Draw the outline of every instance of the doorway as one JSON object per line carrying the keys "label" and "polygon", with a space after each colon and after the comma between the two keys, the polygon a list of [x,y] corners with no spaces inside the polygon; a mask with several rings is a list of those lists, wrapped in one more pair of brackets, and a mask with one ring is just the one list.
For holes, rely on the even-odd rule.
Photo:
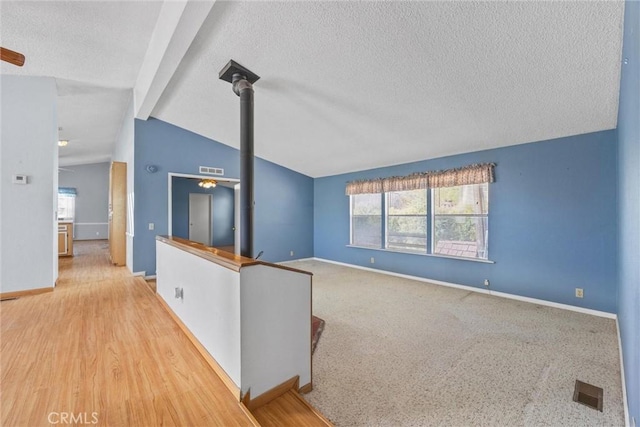
{"label": "doorway", "polygon": [[189,212],[189,240],[201,243],[207,246],[211,246],[212,236],[212,194],[193,193],[189,193],[189,204],[188,208]]}
{"label": "doorway", "polygon": [[194,193],[211,195],[210,226],[210,242],[209,246],[236,254],[240,254],[239,237],[239,214],[240,210],[239,201],[239,188],[240,184],[237,179],[223,178],[216,177],[217,185],[214,189],[206,189],[198,185],[200,180],[206,178],[211,179],[211,176],[174,173],[170,172],[168,176],[168,235],[191,240],[190,235],[190,220],[189,216],[190,194]]}

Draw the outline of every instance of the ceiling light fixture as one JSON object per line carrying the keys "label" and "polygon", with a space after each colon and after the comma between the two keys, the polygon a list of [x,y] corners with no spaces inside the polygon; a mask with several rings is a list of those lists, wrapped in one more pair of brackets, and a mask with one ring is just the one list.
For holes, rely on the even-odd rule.
{"label": "ceiling light fixture", "polygon": [[58,146],[60,147],[64,147],[68,145],[69,141],[67,140],[59,140],[58,142]]}
{"label": "ceiling light fixture", "polygon": [[216,187],[217,183],[217,181],[212,179],[203,179],[197,184],[201,187],[207,189]]}

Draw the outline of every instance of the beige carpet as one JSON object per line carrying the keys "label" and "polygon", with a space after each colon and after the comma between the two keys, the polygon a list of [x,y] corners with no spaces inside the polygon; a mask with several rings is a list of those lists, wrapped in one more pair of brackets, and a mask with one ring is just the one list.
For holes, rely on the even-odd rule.
{"label": "beige carpet", "polygon": [[[313,359],[314,390],[304,397],[338,426],[624,426],[624,420],[616,326],[613,320],[368,272],[315,261],[303,261],[290,264],[313,272],[313,311],[327,322]],[[604,388],[604,411],[600,412],[572,401],[575,379]]]}

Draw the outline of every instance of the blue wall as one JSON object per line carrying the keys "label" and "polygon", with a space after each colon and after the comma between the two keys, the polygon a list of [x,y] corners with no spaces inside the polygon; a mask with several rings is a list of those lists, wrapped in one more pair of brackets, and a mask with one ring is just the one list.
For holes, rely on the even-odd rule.
{"label": "blue wall", "polygon": [[[616,243],[617,228],[615,219],[617,214],[616,171],[616,131],[604,131],[596,133],[484,151],[317,179],[315,183],[314,218],[314,252],[316,257],[482,288],[484,278],[490,279],[492,290],[615,313],[617,304]],[[345,194],[345,183],[351,180],[407,174],[420,171],[452,168],[480,162],[496,162],[496,183],[490,184],[489,257],[495,264],[349,247],[349,199]],[[575,298],[575,287],[584,288],[584,299]],[[375,264],[369,264],[370,257],[375,257]]]}
{"label": "blue wall", "polygon": [[640,235],[640,64],[640,3],[628,0],[625,4],[623,56],[629,63],[622,65],[618,124],[619,204],[619,282],[618,315],[621,337],[630,416],[635,417],[636,425],[640,425]]}
{"label": "blue wall", "polygon": [[[225,177],[239,179],[239,151],[225,145],[156,119],[150,119],[146,121],[135,120],[135,162],[134,179],[135,203],[133,265],[133,272],[145,271],[147,275],[155,274],[155,236],[167,234],[168,226],[168,181],[167,176],[168,172],[191,174],[198,174],[199,165],[225,168]],[[313,256],[313,179],[257,157],[255,161],[255,220],[254,252],[264,251],[263,259],[273,262]],[[155,164],[159,167],[158,173],[147,173],[144,165]],[[148,223],[155,223],[155,231],[148,230]],[[291,257],[289,251],[294,251],[295,255]],[[263,143],[258,139],[255,146]]]}
{"label": "blue wall", "polygon": [[212,229],[213,231],[212,246],[234,246],[234,189],[219,185],[211,189],[206,189],[199,186],[197,179],[193,179],[181,177],[173,177],[172,190],[172,235],[189,239],[189,193],[211,194]]}

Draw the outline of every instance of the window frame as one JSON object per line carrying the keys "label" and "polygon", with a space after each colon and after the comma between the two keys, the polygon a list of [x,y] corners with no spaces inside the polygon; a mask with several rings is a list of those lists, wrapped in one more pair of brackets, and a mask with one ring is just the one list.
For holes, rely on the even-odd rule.
{"label": "window frame", "polygon": [[[384,224],[381,224],[381,228],[380,245],[376,246],[367,246],[360,244],[354,244],[354,226],[353,222],[354,216],[353,212],[355,199],[358,195],[350,195],[349,198],[349,246],[370,249],[382,249],[381,244],[385,239],[384,232]],[[381,199],[380,202],[380,219],[383,223],[384,211],[384,200],[382,200],[384,193],[369,193],[379,195]],[[358,216],[374,216],[372,215],[355,215]]]}
{"label": "window frame", "polygon": [[[57,221],[75,221],[76,199],[75,195],[60,193],[58,193],[57,204]],[[61,217],[61,200],[65,200],[64,204],[67,205],[69,202],[71,205],[72,216],[67,216]]]}
{"label": "window frame", "polygon": [[[494,263],[489,257],[489,223],[490,199],[489,183],[465,185],[487,185],[486,213],[474,214],[436,214],[434,201],[436,188],[432,188],[421,190],[426,192],[426,232],[425,230],[426,244],[424,250],[397,249],[388,247],[388,206],[389,194],[398,192],[392,192],[370,193],[379,195],[381,199],[381,208],[380,212],[381,230],[380,241],[378,245],[374,246],[365,246],[354,243],[353,236],[353,214],[354,198],[359,194],[349,195],[349,243],[347,246],[351,247],[407,254],[460,260],[484,263]],[[486,220],[486,236],[485,234],[486,249],[485,258],[475,257],[466,257],[455,255],[434,253],[436,241],[435,236],[435,225],[437,217],[461,217],[480,218]]]}
{"label": "window frame", "polygon": [[[429,254],[429,195],[425,189],[415,190],[395,191],[382,193],[384,201],[383,208],[384,216],[383,220],[384,224],[384,234],[382,242],[382,247],[386,250],[394,252],[425,254]],[[397,214],[389,215],[389,198],[392,193],[413,192],[416,191],[421,191],[425,192],[425,210],[424,214],[425,222],[425,231],[424,235],[425,243],[424,247],[420,246],[419,249],[411,250],[413,249],[391,248],[389,246],[389,216],[400,217],[404,216],[409,217],[422,217],[422,214],[403,214],[401,215]],[[423,236],[407,236],[410,237],[417,237],[421,238]]]}

